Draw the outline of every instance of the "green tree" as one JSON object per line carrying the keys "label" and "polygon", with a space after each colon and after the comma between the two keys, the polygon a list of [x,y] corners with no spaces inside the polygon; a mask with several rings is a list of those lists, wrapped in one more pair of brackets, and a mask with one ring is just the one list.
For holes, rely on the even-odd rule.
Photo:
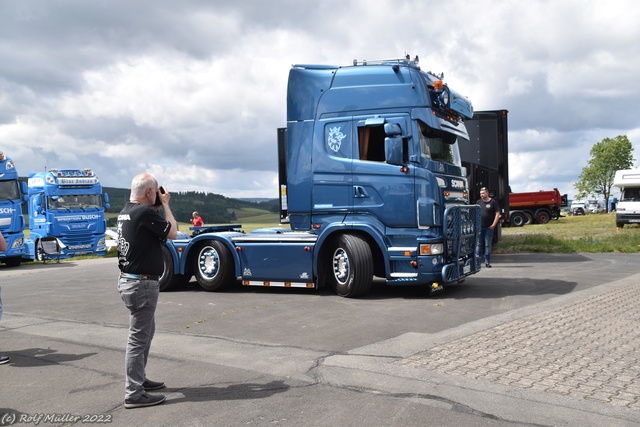
{"label": "green tree", "polygon": [[583,168],[578,182],[574,185],[578,192],[577,197],[584,198],[590,195],[596,196],[600,194],[604,198],[607,211],[608,211],[608,202],[612,187],[615,173],[618,170],[630,168],[633,164],[633,147],[626,135],[620,135],[614,138],[606,138],[592,146],[590,153],[591,157],[587,165]]}

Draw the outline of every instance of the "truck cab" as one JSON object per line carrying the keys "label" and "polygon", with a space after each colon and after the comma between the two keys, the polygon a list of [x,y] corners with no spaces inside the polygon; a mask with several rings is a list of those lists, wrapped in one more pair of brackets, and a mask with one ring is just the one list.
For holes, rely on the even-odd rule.
{"label": "truck cab", "polygon": [[621,170],[617,171],[614,177],[614,185],[620,189],[620,197],[616,207],[616,227],[623,228],[625,224],[640,224],[640,167],[635,169]]}
{"label": "truck cab", "polygon": [[0,230],[7,244],[7,251],[0,251],[0,261],[8,266],[12,267],[19,266],[25,253],[24,234],[25,221],[22,212],[22,204],[27,198],[26,194],[27,190],[25,182],[19,182],[18,175],[13,161],[2,152],[0,152]]}
{"label": "truck cab", "polygon": [[28,180],[28,203],[30,239],[26,241],[27,253],[25,257],[32,260],[38,258],[37,247],[38,240],[47,237],[54,237],[58,239],[62,248],[61,258],[92,254],[99,255],[106,255],[106,222],[104,212],[109,208],[108,195],[102,191],[102,187],[97,176],[89,169],[52,169],[45,172],[30,173]]}

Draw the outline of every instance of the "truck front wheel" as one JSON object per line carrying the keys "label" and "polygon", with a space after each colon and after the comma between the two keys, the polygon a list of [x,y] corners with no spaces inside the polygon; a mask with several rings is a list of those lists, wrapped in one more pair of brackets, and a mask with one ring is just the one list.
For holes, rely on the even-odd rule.
{"label": "truck front wheel", "polygon": [[228,248],[221,242],[215,240],[206,241],[195,249],[196,256],[193,260],[193,268],[194,274],[199,285],[206,291],[215,291],[220,290],[234,281],[234,273],[232,256]]}
{"label": "truck front wheel", "polygon": [[344,297],[357,297],[366,294],[370,289],[372,285],[374,268],[371,249],[365,240],[355,235],[346,234],[339,237],[334,244],[330,253],[331,257],[329,261],[330,265],[326,269],[329,281],[332,285],[338,295]]}
{"label": "truck front wheel", "polygon": [[9,257],[5,259],[5,263],[7,267],[16,267],[20,266],[21,262],[21,258],[19,257]]}

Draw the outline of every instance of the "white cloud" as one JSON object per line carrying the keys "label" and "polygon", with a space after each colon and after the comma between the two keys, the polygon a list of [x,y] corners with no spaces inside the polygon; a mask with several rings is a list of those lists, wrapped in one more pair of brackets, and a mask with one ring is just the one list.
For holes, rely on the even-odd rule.
{"label": "white cloud", "polygon": [[92,167],[106,186],[127,187],[133,175],[147,169],[170,189],[218,192],[230,197],[250,196],[277,197],[276,128],[285,126],[287,74],[292,63],[350,64],[353,59],[376,59],[420,54],[422,69],[443,72],[449,85],[472,101],[476,110],[509,109],[511,187],[515,188],[554,188],[570,193],[593,144],[606,137],[627,134],[640,158],[636,100],[640,93],[640,10],[632,0],[585,3],[581,0],[512,2],[454,0],[440,3],[403,0],[381,0],[373,6],[365,0],[330,0],[312,3],[287,0],[234,2],[156,1],[151,9],[147,1],[25,0],[0,4],[0,148],[13,158],[22,175],[46,167]]}

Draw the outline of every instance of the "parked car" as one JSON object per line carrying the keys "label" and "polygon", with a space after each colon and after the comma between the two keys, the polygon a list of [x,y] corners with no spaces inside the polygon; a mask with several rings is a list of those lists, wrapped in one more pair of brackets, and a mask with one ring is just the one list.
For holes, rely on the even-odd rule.
{"label": "parked car", "polygon": [[584,215],[588,213],[587,205],[586,202],[578,200],[574,200],[571,204],[570,211],[571,215]]}

